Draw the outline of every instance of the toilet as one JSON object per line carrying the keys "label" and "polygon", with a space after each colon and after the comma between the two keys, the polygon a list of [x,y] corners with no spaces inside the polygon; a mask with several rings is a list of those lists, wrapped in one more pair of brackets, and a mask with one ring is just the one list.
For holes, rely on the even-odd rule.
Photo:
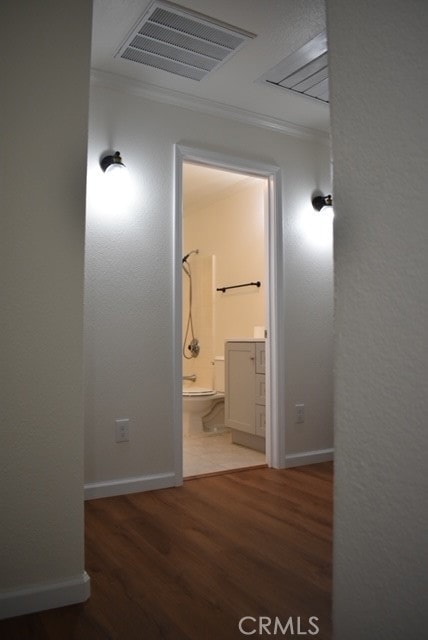
{"label": "toilet", "polygon": [[214,389],[198,386],[193,383],[186,383],[183,387],[183,433],[185,437],[208,435],[225,431],[224,418],[224,356],[217,356],[214,360]]}

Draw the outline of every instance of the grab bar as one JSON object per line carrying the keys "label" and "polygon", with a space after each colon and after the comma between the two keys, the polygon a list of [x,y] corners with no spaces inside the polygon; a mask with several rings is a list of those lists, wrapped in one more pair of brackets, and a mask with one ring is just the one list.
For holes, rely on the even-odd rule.
{"label": "grab bar", "polygon": [[227,289],[233,289],[243,287],[251,286],[255,286],[259,288],[261,286],[261,282],[259,281],[255,281],[257,282],[252,282],[230,286],[220,287],[215,290],[225,293]]}
{"label": "grab bar", "polygon": [[184,375],[182,376],[182,380],[188,380],[194,382],[196,381],[196,374],[193,374],[189,375]]}

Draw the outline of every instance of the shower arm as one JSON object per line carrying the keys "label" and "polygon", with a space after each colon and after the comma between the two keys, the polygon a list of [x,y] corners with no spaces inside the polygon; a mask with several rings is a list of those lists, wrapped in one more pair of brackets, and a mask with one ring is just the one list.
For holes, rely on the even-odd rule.
{"label": "shower arm", "polygon": [[192,250],[188,253],[182,258],[182,264],[187,263],[187,259],[193,254],[199,254],[199,249],[195,249],[197,250]]}

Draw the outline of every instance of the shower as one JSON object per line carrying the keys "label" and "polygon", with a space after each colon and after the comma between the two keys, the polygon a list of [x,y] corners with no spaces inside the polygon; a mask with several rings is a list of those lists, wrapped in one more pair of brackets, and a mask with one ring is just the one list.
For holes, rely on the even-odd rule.
{"label": "shower", "polygon": [[[189,360],[195,358],[199,355],[200,348],[198,339],[195,338],[194,331],[192,313],[193,296],[191,267],[188,258],[193,254],[198,254],[200,250],[196,249],[189,252],[182,259],[182,268],[189,280],[189,291],[188,310],[188,314],[185,333],[183,341],[182,353],[184,358]],[[187,350],[185,349],[187,344]]]}

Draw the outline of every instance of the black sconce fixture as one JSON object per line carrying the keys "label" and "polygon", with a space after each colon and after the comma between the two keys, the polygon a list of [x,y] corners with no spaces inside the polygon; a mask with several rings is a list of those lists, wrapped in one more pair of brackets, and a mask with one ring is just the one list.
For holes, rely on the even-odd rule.
{"label": "black sconce fixture", "polygon": [[105,172],[110,171],[117,168],[125,168],[125,164],[123,162],[119,151],[115,151],[114,155],[107,155],[103,157],[100,161],[100,165],[104,173]]}
{"label": "black sconce fixture", "polygon": [[331,195],[324,196],[320,195],[319,196],[315,196],[312,200],[312,204],[315,210],[320,211],[323,207],[328,206],[333,206],[333,202],[332,197]]}

